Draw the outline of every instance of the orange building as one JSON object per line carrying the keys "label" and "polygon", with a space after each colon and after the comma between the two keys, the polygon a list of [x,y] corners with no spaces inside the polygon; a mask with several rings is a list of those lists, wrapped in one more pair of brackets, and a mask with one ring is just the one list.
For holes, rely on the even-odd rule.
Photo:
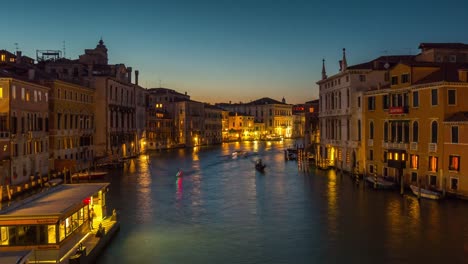
{"label": "orange building", "polygon": [[[464,188],[468,192],[468,182],[463,185],[456,182],[460,174],[449,167],[449,159],[451,155],[460,157],[463,153],[461,143],[457,143],[446,149],[451,139],[450,131],[452,124],[450,117],[459,112],[468,110],[468,102],[461,98],[468,98],[467,72],[464,64],[453,62],[431,62],[419,61],[417,56],[416,60],[401,62],[388,71],[391,85],[366,92],[364,101],[366,113],[364,123],[367,132],[365,140],[366,166],[367,173],[374,173],[392,178],[396,181],[401,183],[401,178],[405,184],[415,184],[419,181],[423,187],[428,187],[440,190],[447,190],[449,186],[448,182],[453,180],[457,190]],[[436,46],[432,51],[436,54],[440,46]],[[446,154],[450,150],[452,154]]]}
{"label": "orange building", "polygon": [[459,196],[468,197],[468,166],[460,162],[468,160],[468,111],[463,112],[458,112],[448,117],[443,123],[444,136],[443,139],[444,148],[443,159],[444,167],[447,173],[443,172],[446,178],[447,185],[446,187],[448,192]]}

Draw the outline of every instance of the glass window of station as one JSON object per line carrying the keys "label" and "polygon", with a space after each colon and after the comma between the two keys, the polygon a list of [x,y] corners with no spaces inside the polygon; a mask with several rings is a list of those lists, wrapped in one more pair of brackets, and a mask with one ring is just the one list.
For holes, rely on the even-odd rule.
{"label": "glass window of station", "polygon": [[0,225],[0,247],[7,246],[23,246],[46,245],[52,245],[59,244],[75,233],[84,229],[89,228],[88,220],[90,204],[90,198],[83,200],[83,206],[66,217],[58,219],[48,218],[45,216],[40,216],[34,219],[23,220],[23,219],[14,222],[31,222],[36,224]]}

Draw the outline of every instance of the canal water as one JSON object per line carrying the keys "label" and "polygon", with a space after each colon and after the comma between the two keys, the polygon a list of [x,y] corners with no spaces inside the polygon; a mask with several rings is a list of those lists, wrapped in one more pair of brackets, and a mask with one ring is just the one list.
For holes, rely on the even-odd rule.
{"label": "canal water", "polygon": [[[102,254],[97,263],[101,264],[130,263],[224,263],[410,263],[466,263],[468,255],[468,202],[455,200],[432,201],[426,200],[419,201],[409,193],[403,196],[397,192],[381,191],[355,184],[348,175],[333,171],[305,170],[294,161],[285,161],[283,150],[291,145],[293,141],[275,142],[260,142],[232,143],[214,147],[171,150],[151,153],[134,160],[122,171],[114,171],[108,179],[111,183],[108,199],[108,208],[116,208],[121,222],[121,230]],[[254,170],[254,161],[260,157],[267,166],[263,174]],[[250,156],[233,159],[231,153],[237,150],[249,151]],[[183,177],[175,178],[178,168],[183,170]]]}

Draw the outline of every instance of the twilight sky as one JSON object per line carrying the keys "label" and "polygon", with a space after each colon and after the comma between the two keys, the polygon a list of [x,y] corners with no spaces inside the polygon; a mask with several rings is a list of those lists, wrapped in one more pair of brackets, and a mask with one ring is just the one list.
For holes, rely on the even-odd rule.
{"label": "twilight sky", "polygon": [[188,93],[193,100],[205,102],[246,102],[264,97],[280,100],[283,96],[288,103],[301,103],[318,98],[317,82],[321,77],[322,57],[326,60],[327,75],[334,75],[338,70],[343,48],[346,48],[348,65],[358,64],[382,55],[417,54],[419,42],[459,42],[468,43],[468,1],[447,0],[443,1],[380,1],[256,0],[185,0],[109,1],[105,0],[55,1],[15,0],[2,4],[2,15],[0,48],[15,52],[15,42],[23,54],[35,58],[37,49],[63,50],[65,40],[66,57],[75,59],[88,48],[94,48],[102,36],[108,51],[110,64],[122,63],[140,71],[140,85],[146,88],[164,87]]}

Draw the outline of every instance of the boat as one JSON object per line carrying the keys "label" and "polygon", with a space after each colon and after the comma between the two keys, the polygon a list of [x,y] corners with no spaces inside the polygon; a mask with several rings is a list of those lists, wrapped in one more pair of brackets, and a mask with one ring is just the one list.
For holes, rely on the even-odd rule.
{"label": "boat", "polygon": [[391,189],[396,187],[396,183],[392,181],[389,181],[382,177],[377,177],[369,176],[365,178],[366,181],[377,189]]}
{"label": "boat", "polygon": [[285,151],[285,154],[286,160],[297,160],[297,157],[298,153],[297,149],[289,148],[288,147]]}
{"label": "boat", "polygon": [[442,193],[424,188],[419,188],[419,187],[414,185],[410,185],[410,187],[414,195],[418,196],[420,190],[420,197],[437,200],[441,198],[442,198]]}
{"label": "boat", "polygon": [[263,172],[266,166],[265,164],[256,164],[255,166],[256,170],[261,171],[259,172]]}
{"label": "boat", "polygon": [[257,162],[255,164],[255,169],[261,172],[264,172],[264,170],[266,166],[266,164],[263,164],[261,160],[257,160]]}
{"label": "boat", "polygon": [[183,176],[183,171],[182,170],[178,170],[177,174],[176,172],[176,177],[180,178],[181,177]]}
{"label": "boat", "polygon": [[72,174],[72,179],[88,180],[97,179],[101,179],[109,173],[106,171],[90,171],[88,172],[80,172]]}

